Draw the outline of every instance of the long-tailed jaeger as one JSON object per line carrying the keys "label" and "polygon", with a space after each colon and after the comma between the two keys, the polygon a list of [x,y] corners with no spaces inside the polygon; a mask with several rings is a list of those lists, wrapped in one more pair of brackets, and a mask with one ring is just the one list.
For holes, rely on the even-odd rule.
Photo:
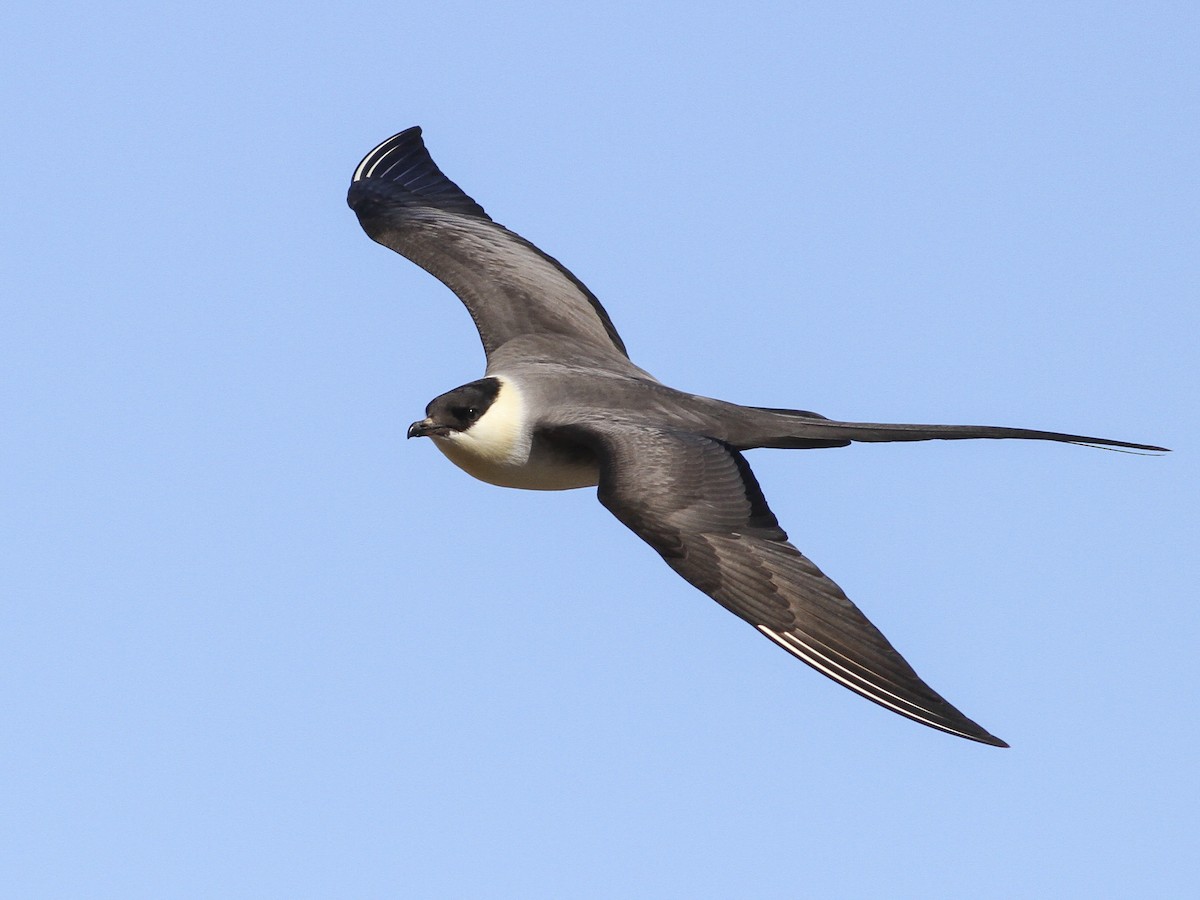
{"label": "long-tailed jaeger", "polygon": [[558,261],[497,222],[435,166],[416,126],[393,136],[369,152],[355,170],[347,199],[369,237],[417,264],[449,287],[465,304],[478,329],[486,355],[485,376],[434,398],[407,437],[428,436],[451,461],[477,479],[500,486],[537,490],[596,487],[599,502],[658,553],[683,578],[809,666],[881,706],[936,729],[990,745],[1007,746],[932,690],[833,581],[791,544],[770,508],[743,454],[754,448],[813,449],[867,442],[1016,438],[1156,451],[1164,448],[1108,439],[1012,427],[837,422],[810,411],[742,406],[670,388],[631,362],[621,338],[595,295]]}

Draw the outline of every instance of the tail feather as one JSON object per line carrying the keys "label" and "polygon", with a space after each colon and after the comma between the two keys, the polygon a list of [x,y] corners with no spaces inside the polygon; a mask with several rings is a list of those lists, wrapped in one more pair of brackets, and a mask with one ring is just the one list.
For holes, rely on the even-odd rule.
{"label": "tail feather", "polygon": [[1032,429],[998,426],[863,423],[830,420],[805,411],[792,411],[755,407],[760,412],[771,413],[778,431],[754,446],[777,448],[803,448],[844,446],[852,442],[896,442],[933,440],[1012,439],[1052,441],[1110,449],[1152,454],[1170,452],[1165,447],[1090,436]]}

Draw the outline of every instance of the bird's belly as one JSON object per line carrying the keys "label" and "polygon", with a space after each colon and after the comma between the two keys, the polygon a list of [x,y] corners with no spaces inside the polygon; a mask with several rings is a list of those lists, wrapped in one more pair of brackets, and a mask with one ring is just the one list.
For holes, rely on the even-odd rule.
{"label": "bird's belly", "polygon": [[511,457],[497,458],[475,452],[451,440],[434,438],[434,443],[450,461],[476,479],[498,486],[530,490],[563,490],[596,486],[598,482],[599,470],[594,460],[556,451],[536,444],[524,459],[514,461]]}

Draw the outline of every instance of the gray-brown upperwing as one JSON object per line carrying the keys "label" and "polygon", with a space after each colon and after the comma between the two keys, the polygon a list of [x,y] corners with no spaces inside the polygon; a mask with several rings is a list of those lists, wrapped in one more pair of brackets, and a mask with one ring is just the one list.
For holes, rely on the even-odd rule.
{"label": "gray-brown upperwing", "polygon": [[839,683],[890,710],[937,729],[997,747],[1005,744],[957,710],[927,685],[836,584],[788,542],[743,455],[724,443],[686,431],[638,427],[618,422],[570,426],[556,430],[562,438],[588,445],[600,461],[599,500],[621,521],[655,549],[678,574],[798,658]]}
{"label": "gray-brown upperwing", "polygon": [[602,355],[618,354],[627,359],[627,352],[608,315],[593,294],[564,266],[523,238],[493,221],[483,209],[440,171],[425,148],[419,127],[410,128],[388,139],[367,154],[354,172],[347,200],[369,237],[404,256],[446,284],[465,304],[477,327],[488,356],[513,337],[530,334],[565,337],[563,353],[569,355],[568,345],[584,343],[602,351]]}

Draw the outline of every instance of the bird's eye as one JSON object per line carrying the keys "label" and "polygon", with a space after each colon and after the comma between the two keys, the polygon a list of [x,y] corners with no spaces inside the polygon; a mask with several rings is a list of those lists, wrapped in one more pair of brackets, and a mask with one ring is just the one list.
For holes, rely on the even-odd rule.
{"label": "bird's eye", "polygon": [[475,407],[454,407],[451,411],[454,416],[460,420],[472,420],[478,417],[480,411]]}

